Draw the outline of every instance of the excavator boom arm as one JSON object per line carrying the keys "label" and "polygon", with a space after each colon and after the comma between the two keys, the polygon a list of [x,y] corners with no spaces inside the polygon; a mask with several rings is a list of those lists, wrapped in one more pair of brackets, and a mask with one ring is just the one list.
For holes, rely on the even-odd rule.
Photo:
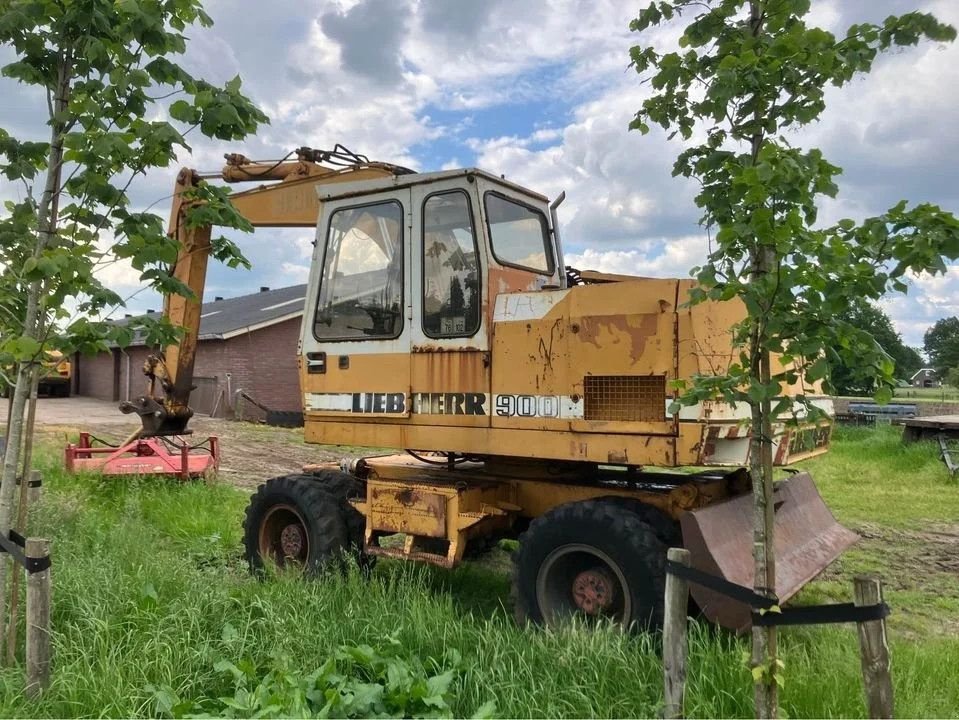
{"label": "excavator boom arm", "polygon": [[[191,291],[192,296],[169,295],[164,298],[164,315],[173,325],[184,329],[180,341],[147,358],[142,369],[149,380],[146,395],[121,404],[121,411],[140,415],[142,423],[141,437],[184,434],[192,412],[188,403],[193,389],[193,370],[199,338],[201,307],[211,247],[212,226],[188,227],[186,215],[190,207],[189,190],[204,181],[203,175],[184,167],[177,176],[169,223],[169,235],[177,240],[179,249],[173,275]],[[318,219],[320,206],[315,187],[325,184],[360,181],[411,173],[408,169],[384,163],[370,162],[363,157],[348,153],[347,157],[359,161],[333,169],[315,162],[336,151],[317,151],[300,147],[297,160],[270,163],[250,161],[242,155],[230,154],[219,177],[227,182],[280,181],[235,194],[230,198],[238,211],[255,227],[314,227]],[[336,153],[332,157],[339,160],[343,153]]]}

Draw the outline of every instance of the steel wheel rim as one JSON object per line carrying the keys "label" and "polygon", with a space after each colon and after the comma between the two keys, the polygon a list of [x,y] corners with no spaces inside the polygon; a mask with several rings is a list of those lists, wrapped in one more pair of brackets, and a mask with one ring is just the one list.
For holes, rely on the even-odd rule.
{"label": "steel wheel rim", "polygon": [[536,580],[536,600],[544,621],[548,625],[555,625],[574,616],[591,620],[608,619],[625,626],[632,620],[632,602],[625,576],[617,563],[604,552],[596,547],[578,543],[563,545],[553,550],[541,564]]}
{"label": "steel wheel rim", "polygon": [[281,567],[289,565],[298,566],[305,566],[310,555],[309,533],[303,515],[294,507],[287,504],[280,504],[269,508],[261,523],[258,538],[258,543],[261,558],[271,560]]}

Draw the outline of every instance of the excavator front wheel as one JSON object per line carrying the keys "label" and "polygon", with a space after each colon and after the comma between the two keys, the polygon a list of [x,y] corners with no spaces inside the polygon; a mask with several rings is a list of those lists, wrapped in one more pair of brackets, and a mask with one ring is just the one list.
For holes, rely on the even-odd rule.
{"label": "excavator front wheel", "polygon": [[301,477],[317,484],[338,503],[341,515],[346,526],[350,555],[361,569],[368,572],[374,566],[376,558],[364,552],[364,538],[366,519],[349,501],[365,497],[366,493],[365,483],[351,474],[331,469],[320,469]]}
{"label": "excavator front wheel", "polygon": [[272,479],[261,485],[253,496],[247,509],[244,525],[244,543],[246,557],[252,571],[260,572],[268,562],[281,567],[299,567],[307,574],[316,574],[342,555],[350,545],[346,527],[339,504],[316,481],[300,476],[285,476]]}
{"label": "excavator front wheel", "polygon": [[666,549],[652,528],[636,513],[618,503],[601,500],[591,500],[561,506],[534,520],[521,538],[519,548],[514,556],[513,594],[517,621],[556,626],[577,616],[589,620],[607,619],[629,629],[646,629],[661,626],[665,576],[664,567]]}

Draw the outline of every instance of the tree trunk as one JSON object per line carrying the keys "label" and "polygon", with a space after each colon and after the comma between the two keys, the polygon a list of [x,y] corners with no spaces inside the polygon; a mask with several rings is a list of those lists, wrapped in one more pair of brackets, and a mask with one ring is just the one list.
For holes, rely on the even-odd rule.
{"label": "tree trunk", "polygon": [[[39,381],[43,371],[42,366],[34,366],[31,381],[31,389],[27,414],[21,478],[18,495],[18,507],[14,528],[22,535],[26,536],[26,519],[31,490],[29,483],[33,480],[32,465],[33,436],[36,414]],[[19,590],[22,573],[18,571],[16,561],[11,559],[10,566],[12,577],[10,596],[9,624],[6,630],[6,664],[11,665],[15,664],[16,654],[17,624],[16,620],[19,608]]]}
{"label": "tree trunk", "polygon": [[[37,234],[32,257],[39,258],[52,241],[56,232],[56,198],[59,194],[63,151],[64,116],[67,112],[72,64],[62,53],[58,60],[57,82],[54,90],[53,115],[51,119],[51,142],[44,191],[37,208]],[[7,537],[11,526],[16,480],[24,434],[24,414],[31,385],[33,364],[42,361],[42,356],[19,364],[14,391],[0,486],[0,533]],[[29,285],[23,327],[23,335],[40,340],[41,313],[45,311],[41,301],[43,283],[37,279]],[[0,638],[5,636],[7,613],[7,563],[0,561]]]}
{"label": "tree trunk", "polygon": [[[752,405],[752,430],[750,450],[750,469],[754,503],[753,528],[754,588],[757,593],[768,596],[775,595],[775,578],[773,478],[772,431],[771,404],[768,399]],[[777,635],[775,626],[754,627],[752,631],[752,651],[751,666],[765,669],[753,688],[756,718],[776,718],[778,713],[778,699],[777,684],[773,676],[776,671],[777,649]],[[768,384],[771,377],[769,352],[762,350],[754,354],[754,376],[759,378],[763,384]],[[765,249],[760,249],[760,254],[766,254]]]}
{"label": "tree trunk", "polygon": [[[764,395],[760,402],[751,404],[752,426],[750,449],[750,468],[754,506],[753,522],[754,590],[760,594],[771,596],[775,595],[775,573],[773,494],[772,411],[770,399]],[[778,714],[778,688],[774,675],[777,671],[777,634],[775,626],[752,628],[752,668],[762,668],[762,673],[753,687],[756,718],[775,718]],[[766,347],[766,333],[762,317],[753,317],[750,340],[751,376],[761,382],[764,387],[769,387],[771,376],[770,354]],[[777,262],[774,248],[759,244],[758,239],[751,251],[754,278],[758,280],[774,270]],[[753,118],[757,128],[751,139],[751,158],[754,166],[758,161],[764,139],[761,127],[762,109],[758,103]],[[762,33],[764,16],[760,0],[750,0],[750,29],[755,38]]]}

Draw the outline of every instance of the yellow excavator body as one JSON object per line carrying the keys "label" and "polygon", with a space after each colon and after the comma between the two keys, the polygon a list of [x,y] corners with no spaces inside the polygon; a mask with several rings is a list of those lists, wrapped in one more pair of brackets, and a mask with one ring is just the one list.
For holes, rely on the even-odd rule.
{"label": "yellow excavator body", "polygon": [[[301,148],[295,162],[257,163],[230,155],[222,179],[276,181],[232,196],[237,209],[256,226],[316,226],[316,240],[298,350],[306,442],[393,449],[397,453],[351,461],[339,469],[318,466],[266,482],[252,498],[245,525],[245,548],[252,568],[294,562],[312,573],[347,551],[364,563],[374,556],[404,557],[450,567],[497,538],[519,538],[514,579],[518,619],[551,624],[574,614],[609,617],[626,625],[654,625],[659,618],[666,547],[685,543],[693,552],[693,565],[752,584],[747,556],[752,542],[748,465],[751,432],[748,407],[714,402],[676,409],[675,382],[724,373],[740,357],[731,331],[746,315],[739,302],[687,304],[693,281],[574,271],[564,266],[555,201],[477,168],[420,174],[350,154],[340,168],[321,164],[345,156]],[[185,339],[146,362],[151,391],[126,409],[142,414],[145,435],[182,432],[191,414],[188,403],[211,228],[187,228],[183,190],[204,180],[186,169],[180,173],[170,228],[182,243],[176,273],[195,293],[195,298],[168,298],[166,316],[185,329]],[[789,545],[777,547],[782,599],[790,596],[856,539],[835,521],[810,480],[783,485],[776,531]],[[775,463],[783,466],[828,450],[831,422],[774,426]],[[707,615],[721,624],[742,630],[743,612],[702,596]],[[786,388],[813,395],[817,388]]]}

